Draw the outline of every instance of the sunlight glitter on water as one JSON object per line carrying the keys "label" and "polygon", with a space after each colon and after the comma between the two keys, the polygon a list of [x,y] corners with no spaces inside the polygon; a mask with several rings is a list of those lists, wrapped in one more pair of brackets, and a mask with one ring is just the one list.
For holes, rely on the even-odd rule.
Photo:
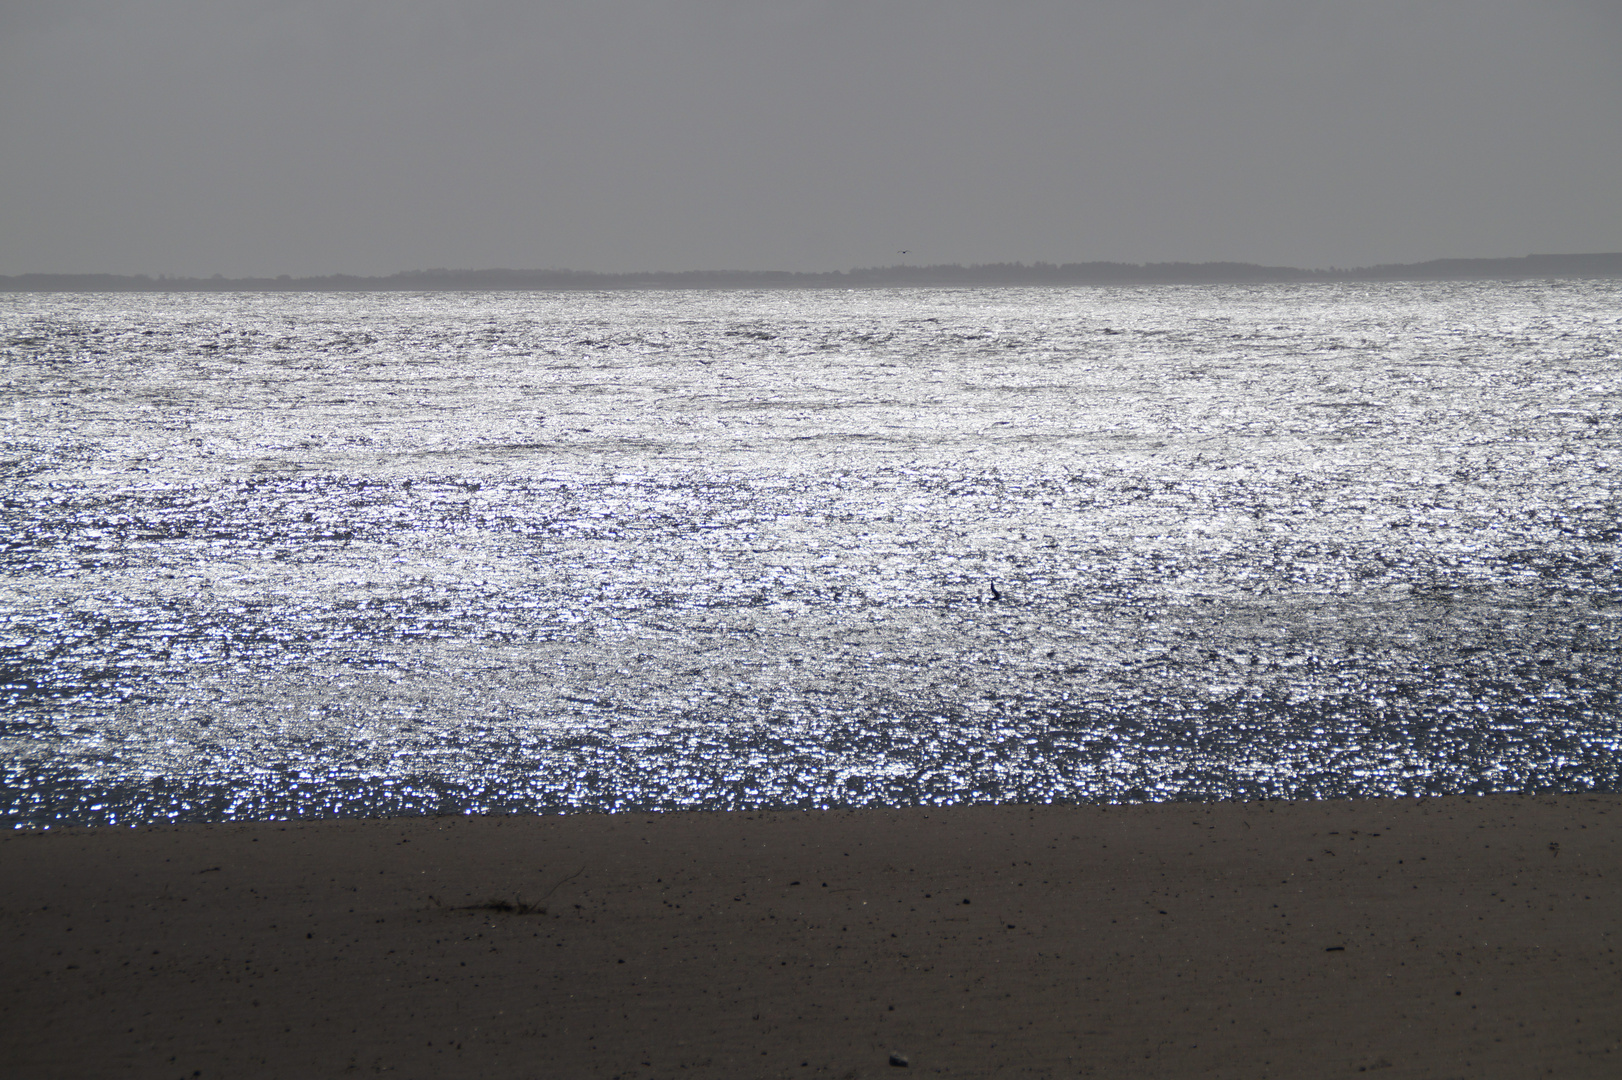
{"label": "sunlight glitter on water", "polygon": [[4,417],[5,582],[0,587],[7,815],[15,822],[216,818],[480,809],[538,810],[1366,794],[1617,785],[1618,285],[1597,283],[884,292],[230,296],[16,296],[0,299],[0,351],[10,403]]}

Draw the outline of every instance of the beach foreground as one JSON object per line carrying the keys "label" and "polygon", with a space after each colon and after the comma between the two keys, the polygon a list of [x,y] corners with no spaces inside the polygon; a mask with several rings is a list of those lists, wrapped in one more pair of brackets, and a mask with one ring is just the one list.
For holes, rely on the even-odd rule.
{"label": "beach foreground", "polygon": [[1492,796],[1447,799],[544,817],[462,817],[13,832],[0,837],[0,1070],[10,1076],[286,1077],[385,1072],[408,1077],[571,1077],[1184,1076],[1603,1077],[1622,1075],[1621,796]]}

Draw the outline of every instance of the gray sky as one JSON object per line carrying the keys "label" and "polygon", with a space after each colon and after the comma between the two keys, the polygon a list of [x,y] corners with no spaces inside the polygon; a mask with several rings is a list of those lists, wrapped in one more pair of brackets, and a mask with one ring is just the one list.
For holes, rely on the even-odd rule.
{"label": "gray sky", "polygon": [[386,273],[409,268],[832,269],[910,262],[1235,260],[1313,266],[1622,249],[1622,0],[402,0],[0,0],[0,274],[36,271],[208,274]]}

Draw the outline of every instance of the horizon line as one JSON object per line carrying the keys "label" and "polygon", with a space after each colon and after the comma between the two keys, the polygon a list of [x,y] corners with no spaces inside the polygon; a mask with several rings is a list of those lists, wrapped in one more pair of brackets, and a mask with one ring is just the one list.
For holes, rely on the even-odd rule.
{"label": "horizon line", "polygon": [[1284,283],[1511,278],[1622,277],[1622,251],[1499,257],[1458,257],[1354,267],[1303,268],[1231,261],[1133,263],[1107,260],[1071,262],[908,263],[830,271],[716,269],[609,271],[498,268],[456,269],[440,267],[399,271],[385,275],[335,274],[230,277],[69,272],[30,272],[0,277],[0,291],[100,291],[195,290],[280,291],[304,287],[393,290],[463,285],[499,289],[627,288],[744,285],[803,287],[900,284],[1075,284]]}

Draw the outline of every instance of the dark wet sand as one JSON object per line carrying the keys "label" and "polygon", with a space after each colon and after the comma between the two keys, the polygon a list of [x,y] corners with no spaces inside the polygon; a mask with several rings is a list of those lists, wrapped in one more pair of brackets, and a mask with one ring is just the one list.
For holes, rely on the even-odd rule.
{"label": "dark wet sand", "polygon": [[1319,1077],[1377,1071],[1384,1077],[1622,1077],[1622,796],[1497,797],[1388,801],[383,820],[27,832],[0,835],[0,1075],[20,1077],[282,1077],[385,1073],[408,1077],[1139,1077]]}

